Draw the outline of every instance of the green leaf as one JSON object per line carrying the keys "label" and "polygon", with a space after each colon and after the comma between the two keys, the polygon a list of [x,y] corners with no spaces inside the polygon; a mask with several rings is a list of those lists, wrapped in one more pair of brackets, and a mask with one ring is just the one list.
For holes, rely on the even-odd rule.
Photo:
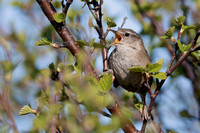
{"label": "green leaf", "polygon": [[181,29],[185,31],[185,30],[196,29],[197,27],[193,25],[187,25],[189,26],[182,25]]}
{"label": "green leaf", "polygon": [[91,17],[89,17],[89,22],[88,23],[89,27],[94,27],[94,25]]}
{"label": "green leaf", "polygon": [[138,110],[142,110],[144,105],[143,104],[140,100],[138,103],[134,104],[135,106]]}
{"label": "green leaf", "polygon": [[117,26],[115,22],[114,22],[110,19],[108,17],[107,22],[108,27],[116,27]]}
{"label": "green leaf", "polygon": [[109,95],[111,94],[107,94],[107,93],[103,95],[96,95],[95,99],[96,97],[95,101],[96,99],[96,105],[99,109],[103,109],[109,105],[113,105],[112,104],[110,104],[114,102],[112,98],[113,97]]}
{"label": "green leaf", "polygon": [[174,20],[172,21],[175,26],[181,26],[185,20],[185,16],[180,16],[176,19],[172,19]]}
{"label": "green leaf", "polygon": [[175,28],[175,26],[172,26],[174,27],[170,27],[166,32],[165,35],[167,38],[165,39],[171,39],[172,36],[174,32]]}
{"label": "green leaf", "polygon": [[190,117],[190,116],[187,110],[184,110],[178,113],[182,116],[180,117],[188,117],[186,118]]}
{"label": "green leaf", "polygon": [[157,63],[153,64],[147,64],[146,66],[149,74],[150,73],[159,72],[162,67],[162,65]]}
{"label": "green leaf", "polygon": [[146,72],[145,68],[138,66],[134,66],[136,67],[132,67],[127,70],[129,70],[133,72]]}
{"label": "green leaf", "polygon": [[160,64],[162,66],[164,62],[164,59],[161,59],[157,61],[154,63]]}
{"label": "green leaf", "polygon": [[167,130],[167,133],[180,133],[172,130]]}
{"label": "green leaf", "polygon": [[65,15],[62,11],[62,13],[56,13],[53,15],[53,19],[54,18],[56,22],[60,23],[64,21],[65,21]]}
{"label": "green leaf", "polygon": [[22,107],[19,113],[19,115],[25,115],[31,113],[32,113],[32,111],[31,107],[27,106],[29,105],[24,105],[26,106]]}
{"label": "green leaf", "polygon": [[158,61],[153,64],[147,64],[146,67],[148,71],[148,73],[150,73],[159,72],[162,67],[162,66],[164,62],[164,60],[162,59]]}
{"label": "green leaf", "polygon": [[18,1],[14,1],[11,3],[12,5],[17,7],[17,6],[21,8],[23,7],[23,3]]}
{"label": "green leaf", "polygon": [[83,46],[88,46],[96,48],[105,48],[106,46],[99,43],[94,42],[94,39],[93,39],[89,42],[84,41],[86,40],[80,40],[76,41],[78,45]]}
{"label": "green leaf", "polygon": [[151,74],[152,77],[159,79],[166,79],[167,78],[166,73],[162,72],[157,72],[159,73]]}
{"label": "green leaf", "polygon": [[86,41],[82,40],[77,40],[79,41],[76,41],[78,45],[79,45],[82,46],[80,45],[87,46],[88,46],[88,43]]}
{"label": "green leaf", "polygon": [[50,64],[49,65],[49,69],[52,71],[54,71],[56,67],[55,66],[53,62]]}
{"label": "green leaf", "polygon": [[179,23],[183,23],[185,19],[185,16],[179,16],[177,19]]}
{"label": "green leaf", "polygon": [[34,44],[37,46],[50,45],[51,43],[47,38],[43,38],[36,43]]}
{"label": "green leaf", "polygon": [[8,72],[13,70],[14,68],[14,66],[12,62],[7,60],[3,61],[2,62],[1,60],[0,65],[5,72]]}
{"label": "green leaf", "polygon": [[180,40],[177,40],[178,46],[181,51],[181,52],[185,52],[186,51],[187,52],[190,48],[192,44],[184,45],[186,44],[181,44]]}
{"label": "green leaf", "polygon": [[101,87],[101,91],[104,92],[105,92],[109,91],[112,85],[112,74],[107,73],[100,79],[99,83]]}

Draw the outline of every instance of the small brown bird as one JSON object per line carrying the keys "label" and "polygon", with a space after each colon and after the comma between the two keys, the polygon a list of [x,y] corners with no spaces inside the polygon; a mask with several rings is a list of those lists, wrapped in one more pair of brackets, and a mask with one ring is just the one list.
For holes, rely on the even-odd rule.
{"label": "small brown bird", "polygon": [[140,94],[143,101],[145,104],[145,97],[147,90],[145,86],[146,80],[146,75],[145,73],[135,72],[129,71],[128,69],[135,66],[139,66],[145,68],[147,64],[151,62],[150,58],[145,48],[142,40],[140,36],[134,31],[130,29],[120,29],[116,31],[112,30],[111,31],[115,33],[116,37],[115,41],[114,42],[110,44],[110,46],[115,45],[116,47],[112,52],[109,58],[109,66],[115,76],[114,85],[116,87],[120,85],[121,86],[125,89],[132,92],[137,92]]}

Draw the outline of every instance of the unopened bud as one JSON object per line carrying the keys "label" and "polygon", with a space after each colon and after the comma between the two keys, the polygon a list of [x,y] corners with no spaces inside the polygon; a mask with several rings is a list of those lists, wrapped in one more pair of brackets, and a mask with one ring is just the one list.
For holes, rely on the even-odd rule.
{"label": "unopened bud", "polygon": [[59,46],[55,43],[51,43],[51,47],[52,46],[55,48],[59,48]]}
{"label": "unopened bud", "polygon": [[176,43],[176,41],[174,37],[172,35],[171,40],[172,42]]}

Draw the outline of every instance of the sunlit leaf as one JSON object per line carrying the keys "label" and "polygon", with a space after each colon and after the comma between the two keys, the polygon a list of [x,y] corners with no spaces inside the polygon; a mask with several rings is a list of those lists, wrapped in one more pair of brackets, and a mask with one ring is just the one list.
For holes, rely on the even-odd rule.
{"label": "sunlit leaf", "polygon": [[185,31],[185,30],[196,29],[197,27],[193,25],[187,25],[189,26],[182,25],[181,29]]}
{"label": "sunlit leaf", "polygon": [[165,36],[159,37],[162,39],[171,39],[172,36],[174,32],[175,28],[175,26],[172,26],[174,27],[170,27],[165,33]]}
{"label": "sunlit leaf", "polygon": [[135,103],[134,105],[138,110],[142,110],[144,105],[142,102],[137,102],[139,103]]}
{"label": "sunlit leaf", "polygon": [[53,15],[53,19],[54,18],[56,22],[60,23],[64,21],[65,21],[65,15],[62,11],[62,13],[56,13]]}
{"label": "sunlit leaf", "polygon": [[106,73],[100,80],[99,83],[101,87],[101,91],[103,92],[107,92],[109,89],[110,91],[110,89],[112,85],[112,74],[110,74]]}
{"label": "sunlit leaf", "polygon": [[159,72],[162,67],[162,66],[164,62],[164,60],[162,59],[158,61],[153,64],[150,63],[146,65],[146,67],[149,73]]}
{"label": "sunlit leaf", "polygon": [[157,72],[159,73],[151,74],[152,77],[159,79],[166,79],[167,78],[166,73],[162,72]]}
{"label": "sunlit leaf", "polygon": [[94,25],[91,17],[89,17],[89,22],[88,23],[89,27],[94,27]]}
{"label": "sunlit leaf", "polygon": [[22,107],[19,113],[19,115],[25,115],[31,113],[35,113],[34,110],[32,112],[32,108],[27,105],[23,106],[25,107]]}
{"label": "sunlit leaf", "polygon": [[138,66],[134,66],[136,67],[132,67],[127,70],[129,70],[133,72],[146,72],[145,68]]}
{"label": "sunlit leaf", "polygon": [[178,46],[181,51],[181,52],[185,52],[186,51],[187,52],[190,48],[192,44],[184,45],[186,44],[181,44],[180,40],[177,40]]}
{"label": "sunlit leaf", "polygon": [[37,46],[50,45],[51,43],[47,38],[43,38],[36,43],[34,44]]}
{"label": "sunlit leaf", "polygon": [[181,26],[185,20],[185,16],[180,16],[176,19],[174,19],[172,20],[174,25],[177,26]]}
{"label": "sunlit leaf", "polygon": [[116,27],[117,26],[115,22],[114,22],[110,19],[108,17],[107,22],[108,27]]}

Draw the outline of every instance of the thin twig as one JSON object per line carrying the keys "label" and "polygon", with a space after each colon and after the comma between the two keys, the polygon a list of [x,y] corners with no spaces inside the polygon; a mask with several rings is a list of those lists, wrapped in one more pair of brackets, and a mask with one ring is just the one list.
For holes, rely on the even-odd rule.
{"label": "thin twig", "polygon": [[[3,109],[4,109],[7,114],[8,118],[11,120],[13,129],[15,130],[13,131],[17,133],[18,132],[16,126],[14,118],[11,111],[10,105],[7,99],[0,93],[0,100],[2,104]],[[2,90],[1,88],[0,90]]]}
{"label": "thin twig", "polygon": [[[73,0],[67,0],[67,2],[63,9],[63,14],[64,12],[66,16],[67,14],[67,13],[71,4],[72,4]],[[63,1],[62,0],[62,2],[63,2]]]}
{"label": "thin twig", "polygon": [[128,18],[125,16],[123,20],[122,24],[120,28],[122,29],[125,23]]}

